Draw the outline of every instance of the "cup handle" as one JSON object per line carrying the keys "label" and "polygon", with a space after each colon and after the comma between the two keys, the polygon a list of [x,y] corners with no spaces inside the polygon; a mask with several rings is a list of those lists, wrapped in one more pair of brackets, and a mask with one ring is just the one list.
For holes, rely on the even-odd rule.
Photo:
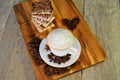
{"label": "cup handle", "polygon": [[69,54],[76,54],[77,53],[77,49],[73,47],[69,49],[71,50],[68,51]]}

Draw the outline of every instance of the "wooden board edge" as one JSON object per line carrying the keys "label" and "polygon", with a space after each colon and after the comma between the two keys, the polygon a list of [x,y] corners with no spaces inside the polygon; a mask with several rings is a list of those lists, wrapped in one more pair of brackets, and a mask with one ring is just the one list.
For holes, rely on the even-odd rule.
{"label": "wooden board edge", "polygon": [[83,22],[86,22],[86,25],[89,27],[87,27],[89,31],[90,29],[91,34],[93,37],[93,39],[94,37],[96,41],[99,45],[99,46],[101,49],[103,53],[101,53],[105,56],[103,56],[103,60],[102,61],[106,59],[107,55],[106,55],[105,51],[102,46],[97,39],[92,31],[87,23],[84,18],[79,11],[75,5],[73,1],[74,0],[68,0],[70,1],[66,0],[69,2],[71,2],[69,3],[74,5],[71,5],[72,7],[79,17],[83,19]]}
{"label": "wooden board edge", "polygon": [[[32,63],[32,66],[34,70],[35,75],[36,73],[37,80],[43,80],[39,74],[40,72],[39,73],[39,68],[37,67],[33,61],[32,56],[30,54],[29,50],[27,46],[27,43],[25,43],[25,39],[23,38],[26,48],[27,52],[28,53],[30,58],[30,62]],[[20,27],[23,25],[19,23],[18,17],[16,13],[17,10],[16,9],[17,6],[21,5],[21,3],[19,3],[15,5],[14,5],[13,9],[14,7],[14,13],[15,11],[16,18]],[[23,34],[21,30],[20,28],[20,30],[22,34],[23,37]],[[25,22],[25,24],[26,24],[26,23]]]}
{"label": "wooden board edge", "polygon": [[[106,54],[104,58],[104,59],[97,63],[103,62],[105,60],[106,56]],[[35,67],[32,68],[36,67],[34,63],[31,64]],[[13,7],[16,8],[14,7],[20,4],[21,3],[17,4]],[[85,69],[89,67],[89,66],[85,68],[83,69]],[[65,76],[70,75],[68,74],[66,75]],[[95,65],[94,63],[93,65]],[[38,80],[40,80],[39,78]],[[27,47],[27,46],[26,45],[26,47]],[[31,57],[31,56],[30,55],[30,57]],[[32,62],[32,59],[31,60]],[[90,66],[91,66],[91,65],[90,64]],[[34,68],[34,70],[35,70],[35,69]],[[76,70],[76,72],[77,72],[77,71]],[[60,78],[61,78],[61,77],[60,76]],[[63,76],[63,77],[64,77],[64,76]]]}

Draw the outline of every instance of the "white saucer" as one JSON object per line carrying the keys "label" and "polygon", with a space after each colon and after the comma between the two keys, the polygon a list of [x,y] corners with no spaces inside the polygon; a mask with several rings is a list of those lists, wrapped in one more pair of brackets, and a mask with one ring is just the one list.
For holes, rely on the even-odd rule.
{"label": "white saucer", "polygon": [[81,47],[79,41],[78,41],[76,37],[75,40],[73,47],[72,45],[72,47],[76,48],[77,52],[78,53],[72,54],[71,54],[70,58],[67,62],[59,64],[52,62],[51,63],[48,57],[48,54],[50,54],[50,51],[46,51],[45,46],[46,44],[47,46],[47,41],[45,37],[41,42],[39,47],[39,51],[40,55],[44,62],[51,66],[59,68],[67,67],[71,65],[77,61],[81,53]]}

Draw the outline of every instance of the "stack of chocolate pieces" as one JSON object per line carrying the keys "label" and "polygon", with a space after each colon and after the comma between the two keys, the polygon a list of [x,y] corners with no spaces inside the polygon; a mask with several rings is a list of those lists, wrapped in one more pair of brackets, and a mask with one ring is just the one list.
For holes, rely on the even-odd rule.
{"label": "stack of chocolate pieces", "polygon": [[50,1],[51,0],[42,0],[44,1],[36,2],[32,3],[32,15],[31,19],[35,26],[39,32],[42,32],[46,30],[51,27],[54,27],[53,21],[55,18],[55,16],[53,14],[53,10],[52,5]]}

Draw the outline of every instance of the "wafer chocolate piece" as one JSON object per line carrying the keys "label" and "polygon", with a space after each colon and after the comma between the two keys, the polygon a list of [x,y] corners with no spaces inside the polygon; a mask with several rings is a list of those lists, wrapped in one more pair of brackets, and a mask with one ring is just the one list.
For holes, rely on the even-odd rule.
{"label": "wafer chocolate piece", "polygon": [[37,26],[44,25],[42,26],[48,27],[49,24],[53,22],[52,21],[56,18],[52,15],[48,17],[38,16],[32,16],[31,19],[33,21],[38,24],[37,25]]}
{"label": "wafer chocolate piece", "polygon": [[40,2],[36,2],[32,3],[32,15],[31,20],[35,26],[36,28],[39,32],[43,32],[49,28],[54,27],[55,26],[53,22],[55,18],[55,17],[52,11],[53,10],[52,5],[50,0],[41,0]]}
{"label": "wafer chocolate piece", "polygon": [[55,26],[53,23],[51,23],[46,27],[42,25],[40,25],[40,24],[33,21],[32,21],[34,24],[36,28],[39,32],[42,32],[46,30]]}
{"label": "wafer chocolate piece", "polygon": [[45,1],[36,2],[32,3],[32,14],[41,14],[45,13],[46,14],[50,14],[52,11],[53,10],[50,0],[43,0]]}

